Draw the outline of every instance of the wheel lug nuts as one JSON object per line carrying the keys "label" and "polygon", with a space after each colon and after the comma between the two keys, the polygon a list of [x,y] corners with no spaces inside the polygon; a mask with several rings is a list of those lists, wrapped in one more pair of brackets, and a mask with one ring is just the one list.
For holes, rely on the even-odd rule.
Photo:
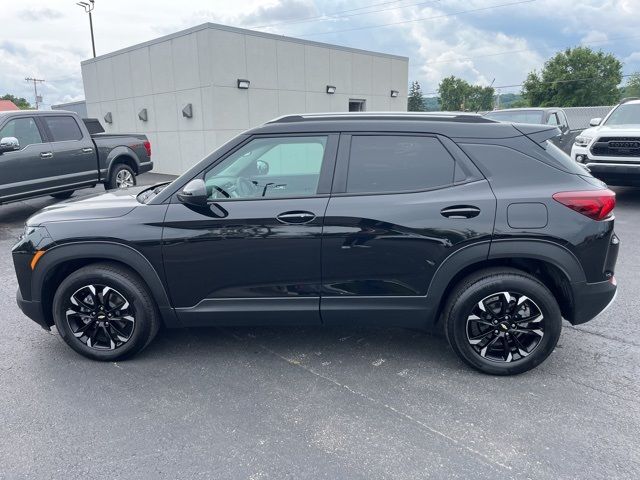
{"label": "wheel lug nuts", "polygon": [[500,332],[498,330],[494,330],[494,334],[498,334]]}
{"label": "wheel lug nuts", "polygon": [[516,326],[517,325],[513,324],[512,323],[511,328],[516,328]]}
{"label": "wheel lug nuts", "polygon": [[495,325],[499,322],[497,320],[493,320],[493,324]]}

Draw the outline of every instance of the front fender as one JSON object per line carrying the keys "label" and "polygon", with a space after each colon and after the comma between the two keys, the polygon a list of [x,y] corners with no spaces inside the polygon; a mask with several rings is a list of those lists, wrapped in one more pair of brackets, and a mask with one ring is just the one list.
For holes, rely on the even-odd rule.
{"label": "front fender", "polygon": [[132,269],[143,279],[150,291],[155,301],[161,316],[166,326],[171,327],[179,326],[179,322],[172,307],[164,286],[155,268],[139,251],[127,245],[114,242],[97,241],[93,242],[69,243],[53,247],[44,254],[32,274],[31,283],[32,301],[42,303],[42,293],[47,282],[53,275],[57,268],[67,261],[80,260],[113,261],[121,263]]}

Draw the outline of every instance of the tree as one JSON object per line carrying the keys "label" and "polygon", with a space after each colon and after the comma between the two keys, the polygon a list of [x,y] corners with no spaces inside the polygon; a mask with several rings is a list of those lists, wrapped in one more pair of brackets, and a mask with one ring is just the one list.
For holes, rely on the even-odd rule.
{"label": "tree", "polygon": [[620,93],[620,98],[635,97],[640,97],[640,72],[636,72],[629,77],[625,86],[621,88]]}
{"label": "tree", "polygon": [[13,102],[19,109],[24,110],[31,109],[33,108],[28,101],[24,98],[20,97],[21,98],[15,97],[16,96],[9,94],[7,94],[1,97],[0,98],[0,99],[5,100],[9,100]]}
{"label": "tree", "polygon": [[523,96],[532,106],[549,107],[562,107],[608,105],[617,103],[619,96],[618,86],[622,78],[622,64],[614,55],[605,53],[601,51],[596,52],[587,47],[574,47],[558,53],[546,62],[541,72],[533,71],[528,74],[523,86]]}
{"label": "tree", "polygon": [[464,80],[454,76],[450,76],[442,80],[439,86],[440,103],[443,111],[471,111],[492,110],[495,90],[491,87],[485,87],[472,85]]}
{"label": "tree", "polygon": [[408,111],[425,111],[424,100],[420,85],[417,81],[413,81],[410,87],[408,102]]}

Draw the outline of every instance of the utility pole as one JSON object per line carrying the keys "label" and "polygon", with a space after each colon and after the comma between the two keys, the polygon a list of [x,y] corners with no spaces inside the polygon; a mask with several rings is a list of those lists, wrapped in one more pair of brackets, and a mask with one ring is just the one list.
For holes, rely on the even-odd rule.
{"label": "utility pole", "polygon": [[27,81],[32,82],[33,82],[34,89],[35,103],[35,107],[37,111],[39,108],[39,103],[43,102],[42,101],[42,98],[38,96],[37,87],[37,83],[42,83],[46,80],[42,79],[40,79],[28,77],[24,79]]}
{"label": "utility pole", "polygon": [[89,2],[81,1],[75,4],[83,8],[86,13],[88,13],[90,26],[91,38],[93,54],[94,59],[96,56],[96,52],[95,47],[93,27],[92,18],[92,12],[95,7],[94,0],[89,0]]}

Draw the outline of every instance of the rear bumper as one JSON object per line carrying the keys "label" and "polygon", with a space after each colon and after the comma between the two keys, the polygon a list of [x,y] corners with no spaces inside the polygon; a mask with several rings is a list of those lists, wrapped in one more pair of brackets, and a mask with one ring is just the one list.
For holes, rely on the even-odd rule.
{"label": "rear bumper", "polygon": [[574,284],[574,300],[573,319],[568,319],[574,325],[585,323],[591,320],[601,313],[613,303],[617,294],[617,287],[614,281],[605,281],[603,282]]}
{"label": "rear bumper", "polygon": [[140,163],[139,168],[138,174],[140,174],[148,172],[152,170],[153,168],[153,163],[152,161],[148,161],[150,162]]}
{"label": "rear bumper", "polygon": [[42,307],[41,303],[37,301],[30,301],[24,300],[21,294],[20,289],[18,289],[16,296],[17,303],[20,309],[24,314],[43,328],[47,330],[51,330],[45,319],[43,314]]}

